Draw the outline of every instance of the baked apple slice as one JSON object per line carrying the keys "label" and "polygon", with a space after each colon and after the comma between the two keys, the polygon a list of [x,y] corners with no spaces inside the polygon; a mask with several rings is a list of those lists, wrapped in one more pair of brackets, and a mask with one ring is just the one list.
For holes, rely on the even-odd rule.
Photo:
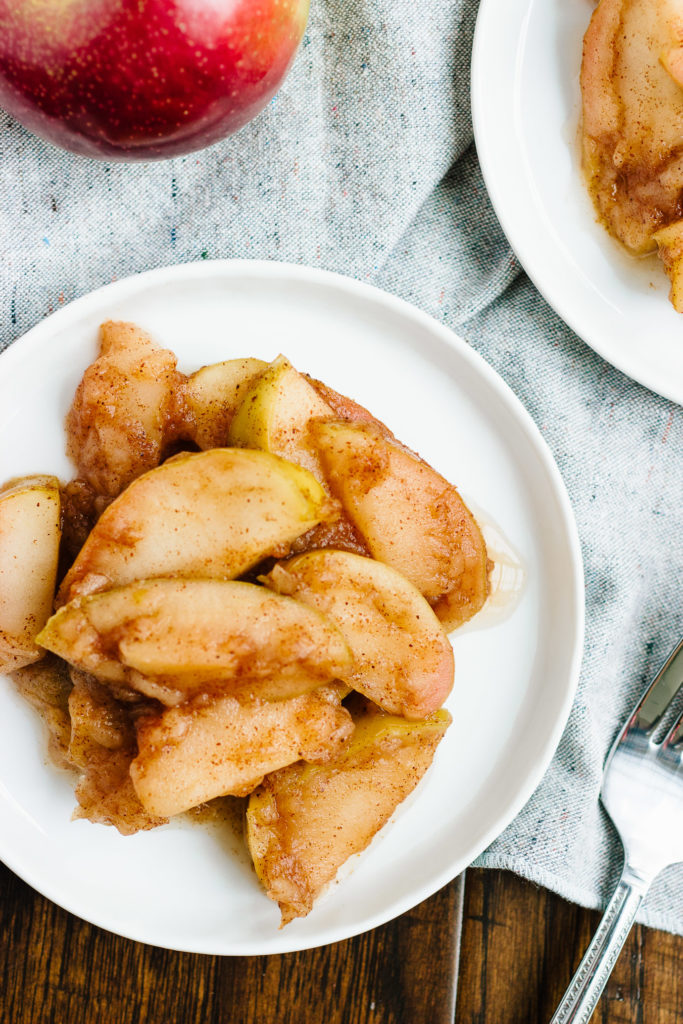
{"label": "baked apple slice", "polygon": [[421,593],[398,572],[383,563],[344,551],[317,549],[275,566],[264,580],[271,588],[316,608],[338,626],[353,655],[350,674],[342,677],[351,687],[368,697],[386,711],[413,719],[423,718],[440,708],[452,689],[454,670],[453,650],[440,622]]}
{"label": "baked apple slice", "polygon": [[79,474],[98,494],[111,498],[115,497],[135,478],[159,464],[165,444],[171,439],[175,408],[175,396],[182,379],[176,368],[176,356],[168,350],[157,347],[146,332],[131,323],[109,321],[100,326],[100,355],[86,370],[76,392],[66,423],[68,453],[77,465]]}
{"label": "baked apple slice", "polygon": [[683,312],[683,220],[678,220],[654,233],[653,238],[658,247],[658,254],[664,265],[665,270],[671,282],[669,297],[672,304],[677,312]]}
{"label": "baked apple slice", "polygon": [[69,665],[47,652],[40,660],[12,672],[12,683],[19,694],[37,713],[47,730],[47,751],[50,763],[61,769],[71,769],[72,765],[69,750],[71,735],[71,722],[69,710],[69,698],[72,688]]}
{"label": "baked apple slice", "polygon": [[341,705],[335,692],[322,690],[282,702],[243,700],[228,695],[209,700],[199,697],[176,708],[142,717],[137,721],[138,754],[131,764],[130,773],[138,797],[148,813],[157,816],[171,816],[221,795],[246,796],[261,782],[265,774],[300,759],[323,760],[335,756],[354,730],[351,716]]}
{"label": "baked apple slice", "polygon": [[74,600],[59,610],[40,633],[38,642],[76,667],[106,681],[127,686],[169,704],[177,704],[201,688],[229,690],[230,685],[267,678],[288,679],[302,691],[349,673],[350,653],[340,631],[317,610],[252,583],[215,580],[158,579],[133,583]]}
{"label": "baked apple slice", "polygon": [[229,360],[205,366],[188,377],[183,386],[189,437],[203,450],[225,446],[228,442],[228,430],[233,417],[251,383],[269,365],[264,361],[254,358],[243,358]]}
{"label": "baked apple slice", "polygon": [[229,437],[230,444],[263,450],[279,455],[307,468],[321,480],[322,472],[317,454],[309,438],[308,427],[312,419],[333,417],[332,410],[317,392],[283,355],[279,355],[255,381],[244,397],[231,423]]}
{"label": "baked apple slice", "polygon": [[0,489],[0,671],[11,671],[36,661],[45,653],[34,642],[50,615],[55,590],[60,538],[60,501],[59,480],[50,476],[31,476],[12,481]]}
{"label": "baked apple slice", "polygon": [[126,836],[164,824],[166,819],[160,816],[150,815],[140,802],[134,790],[130,774],[131,761],[137,752],[136,735],[130,708],[116,701],[107,688],[88,675],[71,669],[73,685],[69,698],[69,710],[71,722],[71,738],[69,753],[72,767],[76,767],[80,774],[75,790],[78,805],[73,818],[84,818],[92,822],[116,827],[121,834]]}
{"label": "baked apple slice", "polygon": [[267,776],[261,786],[250,796],[247,812],[247,841],[256,871],[270,898],[280,905],[283,925],[310,912],[318,895],[335,877],[339,868],[349,857],[363,850],[421,779],[431,763],[437,747],[451,721],[449,713],[441,709],[424,721],[412,722],[369,709],[354,721],[355,729],[350,741],[337,758],[325,764],[296,763]]}
{"label": "baked apple slice", "polygon": [[59,594],[60,604],[78,595],[146,578],[176,576],[235,578],[268,555],[287,552],[292,541],[318,523],[335,516],[335,506],[316,479],[303,468],[268,453],[235,449],[215,449],[205,452],[179,455],[135,480],[102,514],[63,582]]}
{"label": "baked apple slice", "polygon": [[319,451],[328,486],[363,539],[373,557],[396,569],[426,597],[445,629],[449,631],[471,618],[483,605],[487,596],[487,557],[485,544],[477,523],[454,486],[423,461],[386,435],[384,431],[373,424],[336,421],[313,421],[310,426],[310,432]]}

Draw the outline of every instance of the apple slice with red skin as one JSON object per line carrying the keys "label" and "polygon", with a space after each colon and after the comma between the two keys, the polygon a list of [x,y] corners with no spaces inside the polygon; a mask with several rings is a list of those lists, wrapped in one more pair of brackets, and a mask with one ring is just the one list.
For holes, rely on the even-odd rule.
{"label": "apple slice with red skin", "polygon": [[206,687],[230,692],[231,683],[243,687],[245,683],[267,679],[289,680],[299,693],[348,673],[351,655],[339,630],[315,609],[251,583],[219,580],[160,579],[137,582],[80,598],[59,609],[39,635],[39,642],[79,669],[118,686],[126,686],[169,704],[177,704]]}
{"label": "apple slice with red skin", "polygon": [[395,570],[383,563],[344,551],[319,550],[306,553],[275,566],[264,581],[277,592],[289,595],[317,609],[339,628],[353,655],[350,674],[343,676],[344,681],[387,711],[412,719],[423,718],[440,708],[452,689],[454,672],[453,650],[440,622],[425,599],[415,587]]}
{"label": "apple slice with red skin", "polygon": [[364,850],[400,804],[416,786],[430,766],[437,747],[452,719],[446,710],[440,710],[425,720],[412,722],[370,708],[354,719],[355,729],[350,741],[335,759],[323,764],[296,763],[268,775],[249,800],[247,812],[247,841],[256,871],[270,898],[280,905],[283,925],[310,912],[317,897],[335,877],[339,868],[350,856]]}
{"label": "apple slice with red skin", "polygon": [[445,629],[450,631],[469,619],[481,609],[487,597],[488,580],[486,547],[477,523],[454,486],[418,457],[389,437],[376,424],[335,421],[311,422],[310,431],[319,452],[328,486],[363,539],[372,557],[398,570],[426,597]]}
{"label": "apple slice with red skin", "polygon": [[131,764],[130,773],[138,797],[148,813],[163,817],[176,814],[221,795],[244,796],[251,792],[268,773],[299,760],[326,760],[337,755],[354,730],[351,716],[340,704],[338,694],[333,690],[320,690],[281,702],[243,700],[227,695],[208,700],[198,697],[176,708],[143,716],[137,720],[138,754]]}

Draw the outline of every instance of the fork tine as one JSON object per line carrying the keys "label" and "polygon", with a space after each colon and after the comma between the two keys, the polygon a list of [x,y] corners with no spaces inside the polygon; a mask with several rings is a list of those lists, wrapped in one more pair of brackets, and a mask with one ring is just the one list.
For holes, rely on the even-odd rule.
{"label": "fork tine", "polygon": [[649,736],[654,732],[683,684],[683,639],[666,661],[645,693],[642,699],[629,720],[625,732],[630,731],[634,727]]}
{"label": "fork tine", "polygon": [[673,724],[667,734],[662,743],[662,747],[676,747],[683,744],[683,710],[678,718]]}
{"label": "fork tine", "polygon": [[[683,689],[683,643],[682,639],[657,675],[617,738],[608,755],[601,791],[601,799],[621,838],[625,855],[622,876],[595,935],[551,1023],[587,1022],[592,1015],[642,901],[651,883],[662,869],[683,859],[683,701],[679,702],[678,695]],[[660,731],[667,734],[664,743],[654,742]],[[674,718],[678,719],[669,730],[669,721]]]}

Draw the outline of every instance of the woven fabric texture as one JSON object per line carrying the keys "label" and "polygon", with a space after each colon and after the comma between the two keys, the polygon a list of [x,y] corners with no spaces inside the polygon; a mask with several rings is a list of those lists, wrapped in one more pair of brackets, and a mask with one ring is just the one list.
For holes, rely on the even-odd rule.
{"label": "woven fabric texture", "polygon": [[[646,681],[683,631],[681,584],[683,577],[683,416],[680,408],[631,381],[603,361],[571,333],[537,293],[516,262],[489,203],[474,149],[469,101],[469,65],[477,2],[468,0],[314,0],[308,29],[289,78],[265,111],[237,135],[193,156],[146,164],[108,164],[73,156],[40,141],[0,112],[0,350],[62,304],[112,280],[159,266],[205,258],[232,257],[284,260],[338,271],[397,293],[456,330],[496,369],[530,411],[556,458],[573,504],[585,558],[587,629],[583,669],[574,709],[553,762],[528,805],[478,862],[483,865],[508,868],[589,907],[604,904],[618,877],[622,850],[597,800],[605,754],[615,732]],[[683,868],[677,866],[659,878],[640,914],[643,922],[683,934]]]}

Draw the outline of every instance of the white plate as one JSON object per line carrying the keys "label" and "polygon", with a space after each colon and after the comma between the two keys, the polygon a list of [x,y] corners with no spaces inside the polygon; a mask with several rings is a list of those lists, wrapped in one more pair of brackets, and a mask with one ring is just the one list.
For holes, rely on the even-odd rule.
{"label": "white plate", "polygon": [[64,455],[63,420],[81,373],[96,354],[97,326],[106,318],[132,319],[177,353],[183,371],[232,356],[253,355],[272,360],[281,350],[298,366],[368,406],[410,446],[419,451],[495,521],[522,556],[529,577],[521,602],[510,619],[493,628],[455,635],[456,686],[448,705],[455,719],[426,778],[341,884],[334,886],[307,918],[279,930],[279,911],[262,893],[239,842],[198,825],[173,824],[126,839],[110,828],[70,819],[74,801],[68,778],[46,765],[42,728],[8,681],[0,678],[0,857],[33,887],[82,918],[134,939],[179,950],[219,954],[279,953],[337,941],[380,924],[417,904],[457,874],[501,831],[530,796],[555,750],[572,702],[583,646],[583,583],[580,551],[569,502],[551,455],[531,419],[498,376],[466,344],[430,318],[394,297],[340,276],[283,264],[236,261],[193,264],[155,271],[112,284],[77,301],[42,322],[0,357],[0,436],[11,439],[0,452],[0,479],[40,470],[68,478],[73,472]]}
{"label": "white plate", "polygon": [[522,265],[546,299],[577,334],[615,367],[657,392],[683,405],[683,316],[675,312],[668,301],[669,282],[656,256],[641,260],[629,258],[598,223],[581,178],[578,134],[580,111],[579,74],[583,36],[594,8],[593,0],[482,0],[476,28],[472,72],[472,106],[477,149],[485,181],[499,220]]}

